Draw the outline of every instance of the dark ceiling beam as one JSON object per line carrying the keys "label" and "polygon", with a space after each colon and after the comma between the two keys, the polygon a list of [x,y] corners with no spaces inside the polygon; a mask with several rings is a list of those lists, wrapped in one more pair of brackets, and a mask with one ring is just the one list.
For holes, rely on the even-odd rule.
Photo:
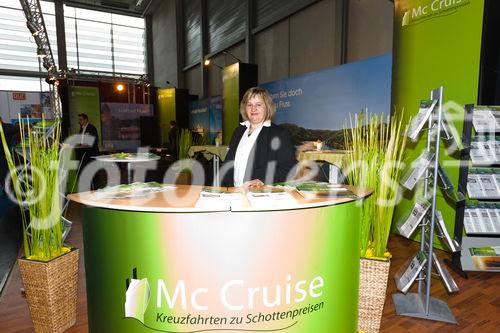
{"label": "dark ceiling beam", "polygon": [[63,1],[61,0],[55,0],[55,11],[56,29],[57,43],[58,61],[58,65],[61,70],[66,71],[67,69],[67,56],[66,45],[65,26],[64,22]]}
{"label": "dark ceiling beam", "polygon": [[202,98],[208,97],[208,76],[207,70],[205,65],[204,67],[204,62],[205,58],[208,53],[208,25],[207,4],[207,0],[199,0],[201,3],[201,39],[202,49],[200,62],[201,78],[202,85],[201,88],[201,92]]}
{"label": "dark ceiling beam", "polygon": [[253,63],[253,49],[254,47],[252,31],[255,23],[255,13],[254,0],[247,0],[246,26],[245,27],[245,59],[247,63]]}
{"label": "dark ceiling beam", "polygon": [[[84,9],[103,11],[105,12],[123,15],[138,17],[143,17],[143,11],[142,7],[136,10],[135,9],[135,1],[133,1],[134,9],[126,9],[111,5],[114,1],[108,1],[109,5],[106,5],[106,1],[104,1],[105,5],[100,4],[95,1],[90,2],[90,1],[67,0],[63,0],[63,4],[73,7]],[[54,0],[48,0],[46,1],[54,2]]]}

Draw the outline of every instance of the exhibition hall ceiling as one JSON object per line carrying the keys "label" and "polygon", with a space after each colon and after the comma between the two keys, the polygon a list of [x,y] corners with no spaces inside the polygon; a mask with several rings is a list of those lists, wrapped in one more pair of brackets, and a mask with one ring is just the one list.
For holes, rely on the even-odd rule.
{"label": "exhibition hall ceiling", "polygon": [[62,0],[66,5],[90,9],[107,11],[122,14],[126,14],[138,16],[143,16],[147,14],[156,7],[160,0]]}

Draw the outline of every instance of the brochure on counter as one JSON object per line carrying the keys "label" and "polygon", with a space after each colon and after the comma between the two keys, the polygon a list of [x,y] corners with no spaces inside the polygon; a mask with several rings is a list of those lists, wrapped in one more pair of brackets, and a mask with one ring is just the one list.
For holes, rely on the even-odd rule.
{"label": "brochure on counter", "polygon": [[253,191],[251,190],[246,193],[246,196],[252,207],[257,208],[271,208],[292,207],[297,204],[297,200],[289,193],[282,189],[279,191]]}
{"label": "brochure on counter", "polygon": [[246,207],[250,206],[254,208],[260,208],[264,209],[275,208],[288,207],[297,205],[297,200],[282,187],[265,186],[263,187],[246,189],[226,190],[222,188],[216,188],[204,187],[196,204],[196,208],[211,208],[230,209]]}
{"label": "brochure on counter", "polygon": [[323,182],[287,182],[278,184],[286,188],[295,189],[302,196],[307,199],[343,198],[358,198],[354,193],[344,186],[340,184],[331,184]]}
{"label": "brochure on counter", "polygon": [[175,186],[167,185],[156,182],[150,182],[144,183],[136,182],[131,184],[121,184],[119,185],[106,187],[98,190],[93,193],[94,199],[116,199],[137,198],[146,196],[156,192],[171,190],[175,190],[177,188]]}
{"label": "brochure on counter", "polygon": [[233,208],[240,207],[244,207],[245,203],[240,192],[231,192],[219,190],[204,188],[201,192],[196,204],[195,207],[200,208],[219,209],[223,209],[230,210],[232,206]]}

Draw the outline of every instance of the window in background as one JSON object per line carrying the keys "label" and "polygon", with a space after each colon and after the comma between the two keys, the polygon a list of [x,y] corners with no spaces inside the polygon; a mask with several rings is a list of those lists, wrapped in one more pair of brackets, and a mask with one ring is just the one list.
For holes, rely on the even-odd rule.
{"label": "window in background", "polygon": [[8,90],[9,91],[49,91],[50,88],[48,84],[46,83],[44,78],[23,77],[11,76],[0,76],[0,91]]}
{"label": "window in background", "polygon": [[130,74],[145,74],[145,32],[144,19],[133,17],[96,11],[76,8],[64,5],[68,68],[101,72],[125,73]]}
{"label": "window in background", "polygon": [[[45,72],[45,70],[40,64],[37,55],[37,46],[31,34],[26,26],[26,19],[21,6],[18,0],[2,0],[0,3],[0,10],[2,14],[0,16],[0,68],[3,69]],[[54,4],[49,2],[41,2],[41,6],[54,60],[57,65],[57,43],[55,27],[55,15]]]}

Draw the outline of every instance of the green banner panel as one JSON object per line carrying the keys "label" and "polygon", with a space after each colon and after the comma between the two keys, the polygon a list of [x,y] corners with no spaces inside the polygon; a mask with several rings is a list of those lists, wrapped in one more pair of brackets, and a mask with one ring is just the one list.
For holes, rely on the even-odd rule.
{"label": "green banner panel", "polygon": [[323,207],[281,211],[166,213],[136,212],[84,207],[83,222],[89,329],[91,333],[128,332],[269,332],[273,331],[289,333],[320,332],[356,332],[359,276],[359,223],[362,205],[359,201]]}
{"label": "green banner panel", "polygon": [[223,68],[223,109],[222,124],[223,144],[228,145],[230,142],[234,130],[239,126],[240,102],[240,89],[239,85],[240,81],[240,64],[239,62]]}
{"label": "green banner panel", "polygon": [[[102,147],[102,137],[100,113],[100,104],[99,89],[96,87],[70,86],[69,89],[69,99],[70,127],[69,135],[79,134],[80,126],[78,120],[78,114],[83,113],[87,114],[90,123],[96,127],[99,135],[99,146]],[[69,169],[67,177],[67,182],[66,191],[69,193],[78,191],[77,182],[77,170]],[[75,156],[74,151],[71,154],[71,160],[74,160]]]}
{"label": "green banner panel", "polygon": [[[482,31],[484,0],[395,0],[393,73],[392,92],[392,102],[395,112],[403,114],[405,120],[416,115],[421,100],[430,98],[430,90],[444,86],[443,109],[453,116],[453,123],[457,130],[462,134],[465,103],[477,103]],[[452,146],[443,144],[440,153],[440,164],[449,176],[456,188],[458,184],[459,162],[457,149]],[[455,216],[455,206],[444,198],[444,194],[438,190],[437,208],[442,212],[449,233],[453,235]],[[396,208],[394,219],[395,222],[405,217],[411,210],[417,196],[421,196],[422,188],[414,193],[405,192],[402,200]],[[416,144],[410,144],[406,156],[407,165],[411,164],[420,154],[427,145],[427,133],[423,130]],[[445,249],[445,245],[439,241],[438,246]]]}
{"label": "green banner panel", "polygon": [[90,123],[95,126],[99,134],[99,144],[101,147],[102,137],[101,130],[100,107],[99,89],[96,87],[70,86],[69,93],[70,119],[71,128],[70,130],[70,134],[76,134],[79,132],[80,128],[78,121],[78,114],[83,113],[88,115]]}
{"label": "green banner panel", "polygon": [[170,121],[176,120],[176,88],[166,88],[164,89],[158,89],[157,94],[157,109],[160,125],[160,143],[163,147],[168,141],[168,135],[170,128]]}

